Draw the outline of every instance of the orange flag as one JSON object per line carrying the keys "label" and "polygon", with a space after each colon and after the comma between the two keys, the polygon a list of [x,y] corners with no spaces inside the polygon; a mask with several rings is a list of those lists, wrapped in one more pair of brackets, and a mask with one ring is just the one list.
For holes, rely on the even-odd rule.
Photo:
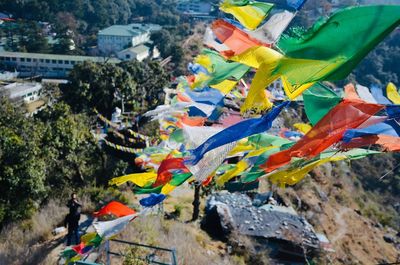
{"label": "orange flag", "polygon": [[353,100],[360,100],[360,97],[359,97],[353,84],[348,84],[344,87],[345,91],[345,98]]}
{"label": "orange flag", "polygon": [[223,20],[220,19],[215,21],[212,25],[212,29],[215,35],[219,41],[228,47],[232,51],[226,51],[222,53],[228,57],[236,55],[242,53],[248,49],[255,46],[265,46],[269,47],[272,46],[268,44],[264,44],[256,39],[252,38],[248,34],[231,24]]}
{"label": "orange flag", "polygon": [[352,141],[348,143],[343,143],[340,148],[347,149],[351,149],[356,148],[363,147],[375,144],[380,145],[383,147],[384,151],[395,152],[399,152],[400,150],[400,141],[399,137],[392,136],[388,135],[371,135],[369,136],[359,137],[352,139]]}
{"label": "orange flag", "polygon": [[372,116],[384,108],[384,106],[377,104],[367,103],[363,101],[345,99],[327,113],[308,133],[293,146],[286,150],[277,153],[270,156],[266,163],[261,166],[266,172],[270,172],[280,167],[290,163],[292,157],[308,158],[309,159],[314,157],[334,144],[339,142],[342,138],[346,130],[356,128],[362,124]]}

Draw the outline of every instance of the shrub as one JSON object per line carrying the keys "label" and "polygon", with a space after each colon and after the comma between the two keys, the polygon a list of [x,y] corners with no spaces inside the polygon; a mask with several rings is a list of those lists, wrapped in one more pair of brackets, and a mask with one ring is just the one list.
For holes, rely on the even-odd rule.
{"label": "shrub", "polygon": [[68,209],[59,201],[51,201],[38,212],[32,215],[32,219],[10,224],[5,227],[0,234],[0,264],[37,264],[36,261],[42,259],[44,254],[40,247],[32,247],[39,242],[42,242],[49,239],[52,231],[58,224],[62,222]]}

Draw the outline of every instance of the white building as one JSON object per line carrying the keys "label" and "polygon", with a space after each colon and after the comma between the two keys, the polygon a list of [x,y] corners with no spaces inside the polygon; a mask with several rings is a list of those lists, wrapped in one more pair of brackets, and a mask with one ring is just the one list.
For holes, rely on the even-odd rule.
{"label": "white building", "polygon": [[21,99],[26,103],[30,103],[36,101],[40,99],[40,94],[42,89],[42,85],[39,83],[12,83],[7,85],[0,88],[0,93],[6,96],[12,100],[15,101],[20,101]]}
{"label": "white building", "polygon": [[209,14],[212,10],[212,6],[211,4],[207,2],[197,1],[191,1],[185,0],[179,2],[176,8],[179,12],[188,15],[209,15]]}
{"label": "white building", "polygon": [[117,53],[117,57],[121,60],[127,61],[132,60],[142,61],[150,56],[150,48],[144,45],[139,45],[137,46],[128,48]]}
{"label": "white building", "polygon": [[73,68],[75,64],[84,62],[85,61],[118,63],[121,60],[100,57],[82,56],[47,54],[31,53],[9,52],[0,52],[0,64],[3,64],[18,71],[20,77],[28,77],[40,75],[40,76],[50,78],[65,78]]}
{"label": "white building", "polygon": [[147,46],[142,44],[137,46],[128,48],[117,53],[117,57],[121,60],[124,61],[128,61],[133,60],[142,61],[151,56],[152,56],[153,59],[157,58],[161,55],[159,51],[155,46],[151,52],[151,48]]}
{"label": "white building", "polygon": [[98,36],[98,48],[101,54],[106,55],[116,54],[121,51],[128,48],[137,46],[145,43],[150,41],[150,36],[151,32],[160,30],[161,26],[153,24],[136,24],[122,25],[114,25],[107,28],[99,31]]}

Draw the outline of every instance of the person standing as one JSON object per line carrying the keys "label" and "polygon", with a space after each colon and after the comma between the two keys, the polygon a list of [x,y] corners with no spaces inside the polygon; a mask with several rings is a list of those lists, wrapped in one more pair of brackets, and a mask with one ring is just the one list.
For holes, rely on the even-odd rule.
{"label": "person standing", "polygon": [[79,236],[78,232],[80,216],[81,213],[82,205],[78,202],[76,193],[72,193],[71,195],[71,199],[68,201],[67,206],[69,208],[69,212],[65,219],[65,225],[68,229],[67,242],[67,246],[70,246],[74,241],[74,244],[79,244]]}

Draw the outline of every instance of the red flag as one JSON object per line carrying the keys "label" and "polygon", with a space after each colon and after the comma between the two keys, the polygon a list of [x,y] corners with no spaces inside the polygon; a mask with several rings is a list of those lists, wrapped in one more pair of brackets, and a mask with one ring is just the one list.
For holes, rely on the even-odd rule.
{"label": "red flag", "polygon": [[342,138],[344,133],[347,129],[352,129],[358,127],[376,113],[385,107],[381,105],[368,103],[360,100],[353,100],[345,99],[331,110],[301,139],[294,145],[290,149],[279,152],[270,156],[266,163],[261,166],[266,172],[270,172],[291,162],[291,157],[312,158],[319,154],[334,144],[339,142]]}
{"label": "red flag", "polygon": [[270,47],[271,45],[264,44],[256,39],[252,38],[248,34],[231,24],[223,20],[220,19],[215,21],[212,25],[212,29],[214,33],[220,42],[224,44],[232,50],[224,53],[227,57],[243,53],[248,49],[255,46],[265,46]]}
{"label": "red flag", "polygon": [[189,171],[184,164],[184,159],[182,158],[167,158],[161,162],[160,166],[157,173],[158,175],[156,181],[153,185],[153,187],[156,187],[164,185],[169,182],[172,178],[173,174],[172,170],[177,171],[175,170],[180,170],[181,172],[179,173],[185,173],[189,172]]}
{"label": "red flag", "polygon": [[112,201],[102,208],[97,212],[94,212],[93,216],[98,217],[108,215],[113,215],[119,218],[119,217],[123,217],[129,215],[135,214],[135,211],[123,204],[115,201]]}
{"label": "red flag", "polygon": [[349,149],[363,147],[376,144],[382,146],[385,151],[395,152],[399,152],[400,150],[400,138],[398,137],[387,135],[368,135],[370,136],[359,137],[352,139],[352,141],[348,143],[342,143],[341,148],[345,149]]}

